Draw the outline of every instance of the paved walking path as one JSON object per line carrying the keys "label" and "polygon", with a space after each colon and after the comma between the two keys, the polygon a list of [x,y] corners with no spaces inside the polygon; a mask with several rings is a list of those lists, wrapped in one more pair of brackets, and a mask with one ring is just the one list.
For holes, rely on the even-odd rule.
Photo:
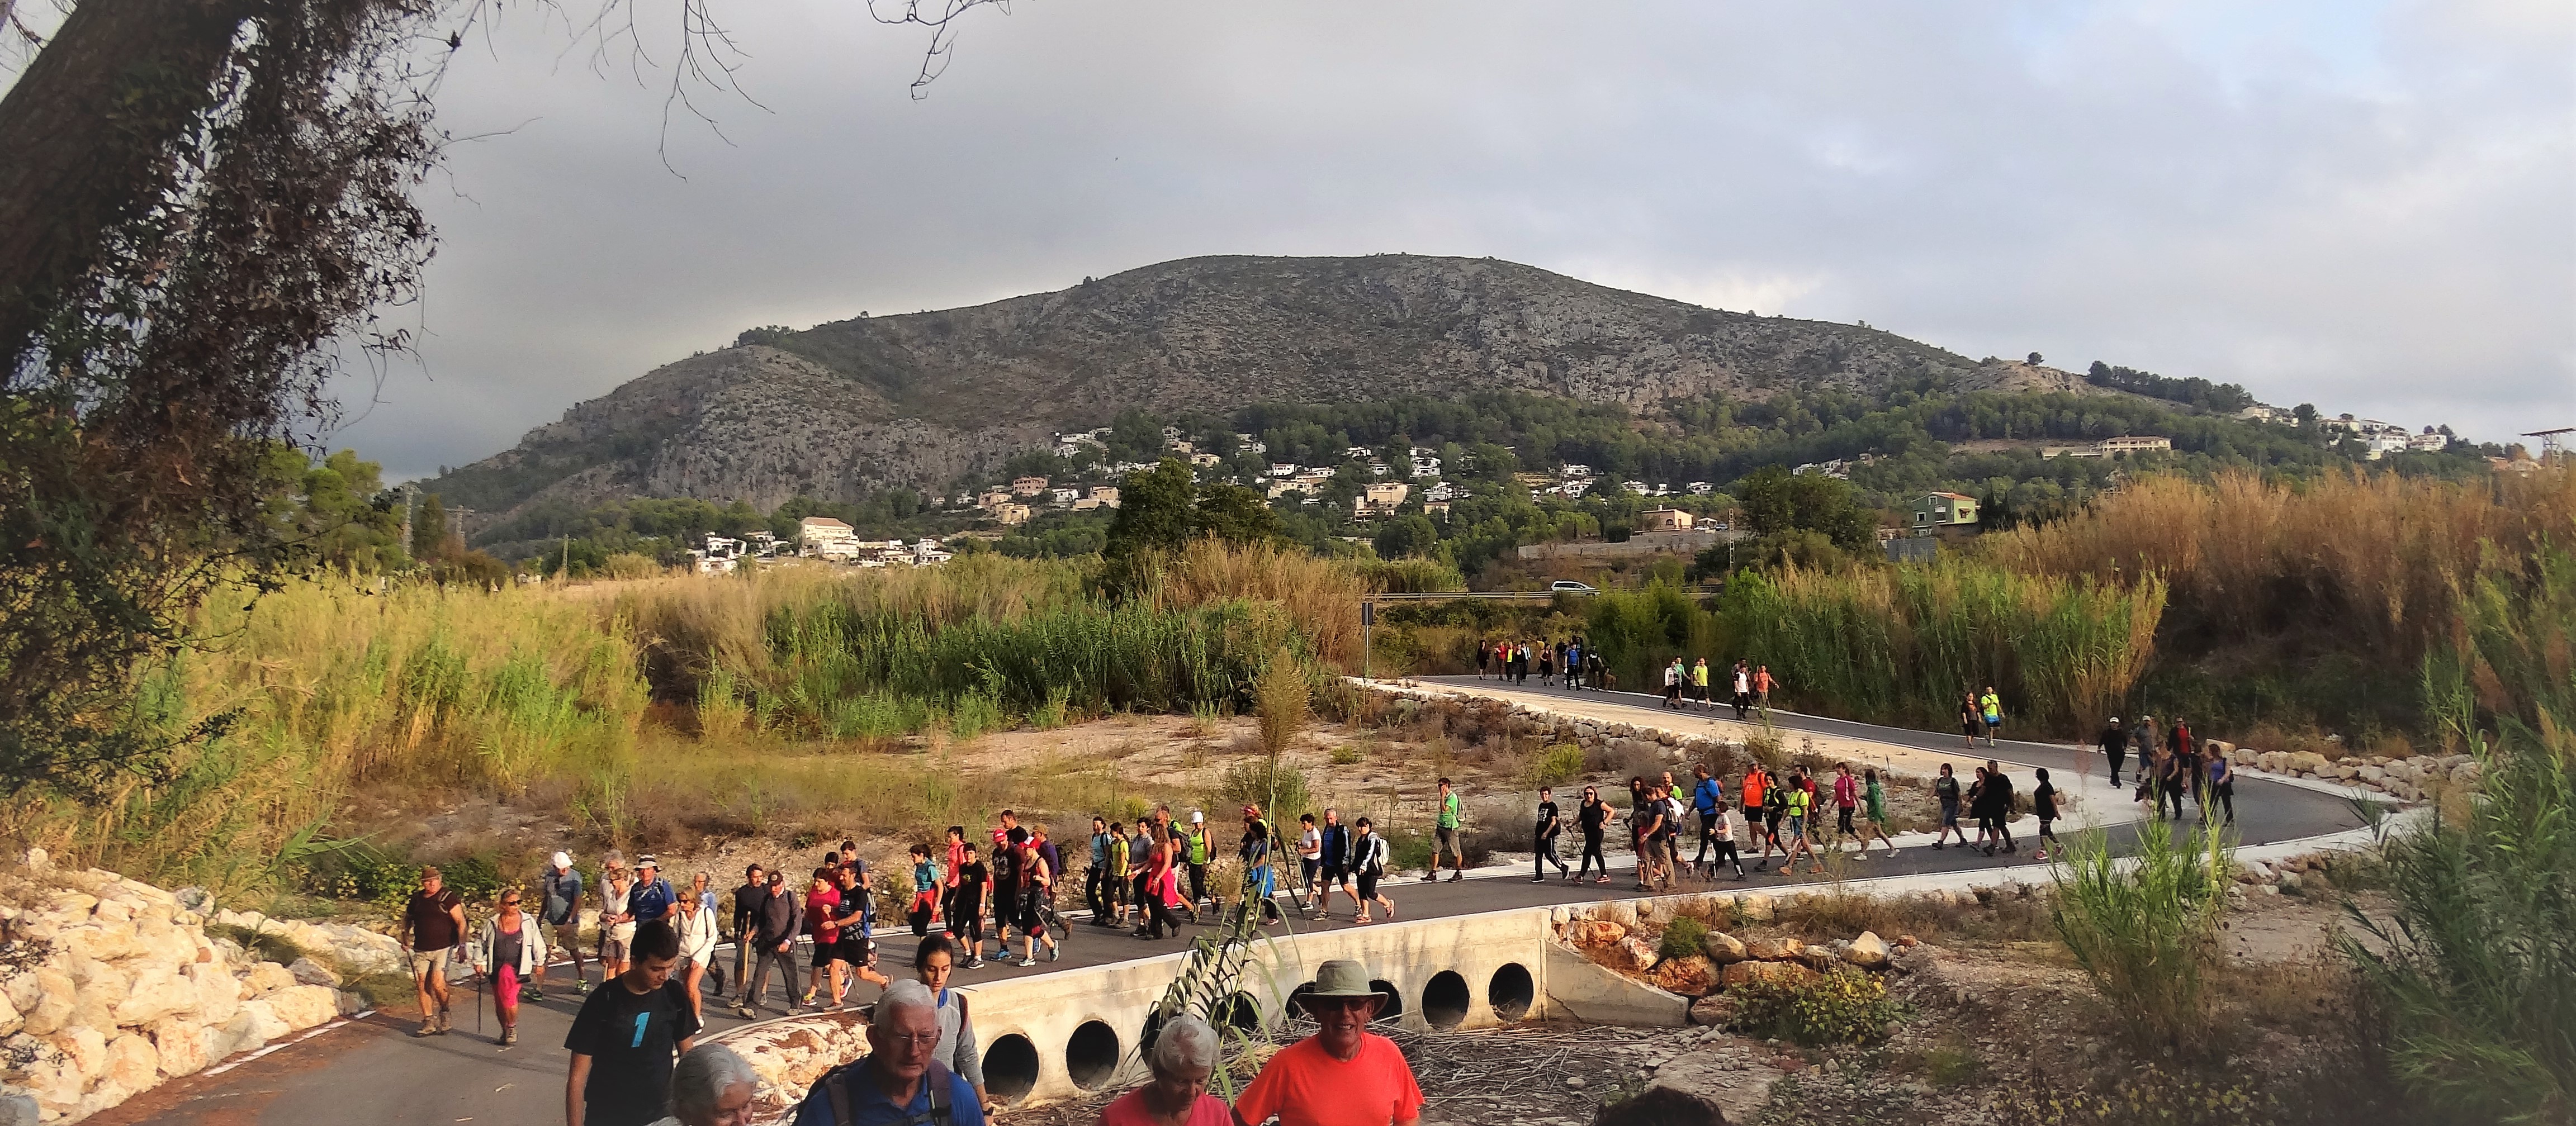
{"label": "paved walking path", "polygon": [[[458,1033],[419,1041],[406,1035],[415,1022],[383,1013],[343,1025],[224,1071],[178,1080],[91,1120],[99,1124],[182,1123],[203,1126],[322,1126],[356,1122],[395,1124],[529,1124],[561,1121],[567,1055],[560,1047],[578,1002],[557,980],[543,1003],[523,1007],[520,1045],[502,1050],[474,1028],[471,990],[458,992]],[[2101,814],[2116,846],[2135,841],[2137,808],[2108,786],[2099,754],[2064,746],[2011,740],[1971,753],[1950,736],[1774,711],[1775,729],[1881,749],[1886,756],[1858,755],[1904,770],[1920,751],[1953,759],[1961,770],[1990,756],[2018,766],[2043,766]],[[1464,915],[1509,908],[1596,901],[1633,895],[1625,857],[1613,856],[1622,869],[1609,884],[1532,883],[1522,868],[1486,868],[1460,882],[1395,879],[1385,886],[1404,920]],[[2334,792],[2243,775],[2236,786],[2240,836],[2248,847],[2329,836],[2361,827],[2348,805]],[[1466,677],[1426,679],[1423,684],[1650,726],[1709,725],[1710,733],[1741,737],[1731,717],[1683,716],[1660,708],[1657,697],[1514,686]],[[2047,877],[2028,851],[1990,858],[1971,850],[1912,847],[1848,866],[1849,875],[1899,885],[1967,880],[2011,869],[2032,882]],[[956,975],[959,985],[1105,964],[1182,950],[1180,941],[1146,942],[1077,922],[1062,960],[1027,969],[998,964]],[[1682,880],[1677,890],[1794,887],[1816,881],[1809,875],[1787,878],[1774,870],[1744,882]],[[881,963],[891,973],[908,961],[909,932],[880,932]],[[1351,926],[1349,900],[1342,898],[1327,920],[1288,923],[1299,931]],[[711,1031],[737,1028],[741,1022],[709,1005]],[[873,998],[874,989],[861,986],[853,999]]]}

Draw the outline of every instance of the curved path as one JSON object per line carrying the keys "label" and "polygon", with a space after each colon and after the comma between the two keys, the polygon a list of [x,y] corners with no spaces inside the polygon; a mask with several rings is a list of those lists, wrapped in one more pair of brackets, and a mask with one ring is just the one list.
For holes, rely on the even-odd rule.
{"label": "curved path", "polygon": [[[483,1036],[473,1032],[472,991],[460,988],[457,1015],[463,1028],[448,1036],[417,1041],[406,1034],[416,1021],[381,1013],[331,1026],[315,1035],[221,1070],[175,1081],[88,1121],[101,1124],[186,1123],[208,1126],[312,1126],[356,1122],[396,1124],[529,1124],[561,1121],[567,1055],[560,1047],[578,1000],[559,988],[522,1011],[521,1044],[506,1050],[493,1045],[488,1013]],[[1783,730],[1867,741],[1954,756],[1962,769],[1989,756],[2020,766],[2048,766],[2059,781],[2109,809],[2127,798],[2107,785],[2098,755],[2061,745],[2007,740],[1992,750],[1967,751],[1952,736],[1774,711],[1772,723]],[[1631,895],[1625,876],[1605,885],[1531,882],[1523,870],[1488,868],[1461,882],[1388,881],[1387,888],[1405,919],[1434,918],[1525,906],[1596,901]],[[2280,844],[2357,829],[2362,824],[2345,798],[2326,787],[2247,775],[2237,784],[2238,827],[2244,846]],[[1649,696],[1502,685],[1470,676],[1421,680],[1421,686],[1573,708],[1645,725],[1681,718]],[[960,985],[1109,963],[1180,950],[1178,941],[1148,942],[1077,923],[1062,960],[1027,969],[997,965],[957,975]],[[2029,852],[1990,858],[1968,850],[1909,847],[1894,857],[1879,855],[1860,874],[1880,878],[2022,868],[2027,879],[2041,878]],[[1813,878],[1756,874],[1750,883],[1683,881],[1679,890],[1790,886]],[[879,936],[887,962],[901,962],[911,936],[899,931]],[[1290,923],[1299,930],[1350,926],[1346,899],[1327,920]],[[2120,846],[2135,840],[2136,820],[2114,817],[2106,830]],[[711,1031],[726,1031],[745,1023],[710,1009]]]}

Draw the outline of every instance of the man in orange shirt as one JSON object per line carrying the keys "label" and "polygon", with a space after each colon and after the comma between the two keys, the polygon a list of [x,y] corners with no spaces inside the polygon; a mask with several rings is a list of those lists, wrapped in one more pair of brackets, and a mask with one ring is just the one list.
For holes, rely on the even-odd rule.
{"label": "man in orange shirt", "polygon": [[1321,1031],[1275,1054],[1235,1102],[1235,1126],[1259,1126],[1275,1118],[1283,1126],[1408,1126],[1418,1121],[1425,1100],[1400,1049],[1389,1039],[1365,1031],[1384,1000],[1371,986],[1366,971],[1357,961],[1336,959],[1320,965],[1313,993],[1301,995],[1300,1003],[1319,1020]]}

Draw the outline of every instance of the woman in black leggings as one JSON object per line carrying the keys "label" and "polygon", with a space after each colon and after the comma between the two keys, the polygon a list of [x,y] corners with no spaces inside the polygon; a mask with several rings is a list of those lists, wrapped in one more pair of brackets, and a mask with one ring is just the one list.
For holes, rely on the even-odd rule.
{"label": "woman in black leggings", "polygon": [[1578,821],[1584,841],[1579,867],[1574,877],[1578,881],[1597,864],[1600,873],[1596,882],[1607,883],[1609,878],[1603,844],[1606,823],[1610,814],[1609,808],[1600,798],[1596,787],[1586,785],[1578,811]]}

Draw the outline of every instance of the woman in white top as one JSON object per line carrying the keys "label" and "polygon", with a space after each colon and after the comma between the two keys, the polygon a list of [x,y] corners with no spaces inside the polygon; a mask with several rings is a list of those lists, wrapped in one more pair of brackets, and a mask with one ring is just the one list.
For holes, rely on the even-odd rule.
{"label": "woman in white top", "polygon": [[683,895],[675,901],[672,922],[680,941],[680,957],[693,1014],[703,1025],[702,997],[700,993],[702,977],[713,963],[718,931],[715,913],[705,907],[696,895]]}
{"label": "woman in white top", "polygon": [[1322,892],[1319,886],[1322,864],[1322,835],[1313,814],[1303,814],[1300,819],[1299,853],[1302,873],[1302,885],[1308,895],[1316,898],[1319,905]]}
{"label": "woman in white top", "polygon": [[630,950],[636,926],[630,911],[629,900],[634,887],[633,879],[623,869],[611,869],[606,875],[601,892],[600,945],[599,957],[603,970],[603,983],[616,978],[628,968],[631,960]]}

